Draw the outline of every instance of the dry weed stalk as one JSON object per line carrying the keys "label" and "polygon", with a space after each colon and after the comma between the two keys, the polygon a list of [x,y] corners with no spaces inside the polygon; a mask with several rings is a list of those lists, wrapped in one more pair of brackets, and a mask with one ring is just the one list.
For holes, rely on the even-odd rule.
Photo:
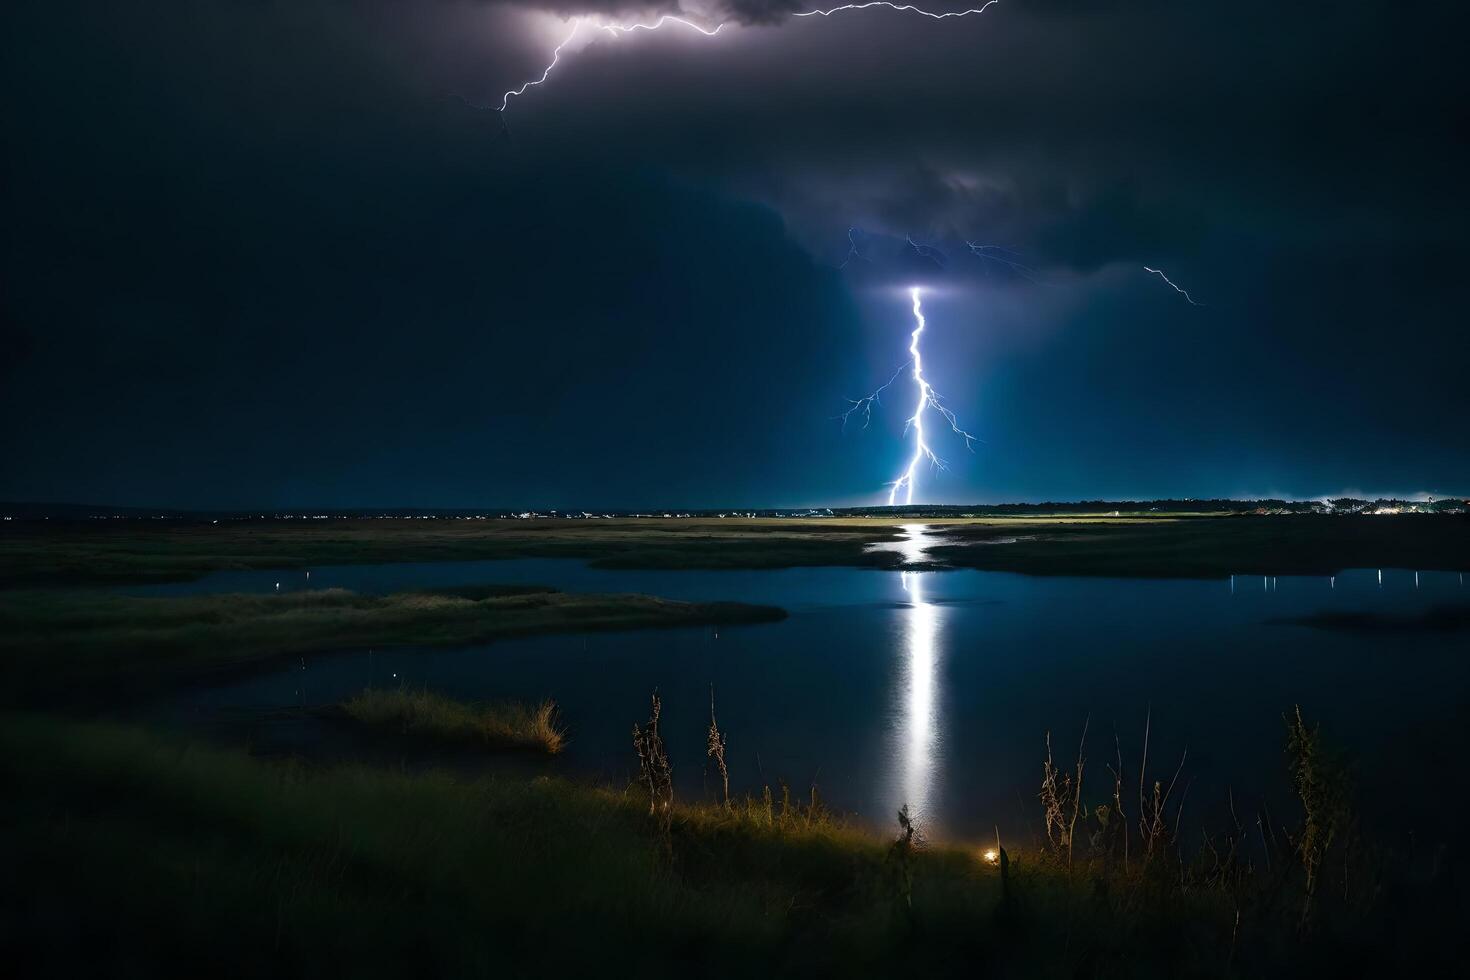
{"label": "dry weed stalk", "polygon": [[1114,776],[1113,811],[1107,816],[1102,816],[1102,811],[1106,810],[1105,806],[1098,808],[1106,830],[1109,815],[1116,817],[1116,825],[1123,841],[1124,870],[1128,871],[1129,855],[1129,841],[1130,835],[1127,816],[1121,801],[1123,778],[1123,768],[1120,742],[1115,730],[1115,747],[1116,763],[1107,767]]}
{"label": "dry weed stalk", "polygon": [[[713,761],[721,779],[724,807],[730,807],[729,778],[725,754],[726,744],[726,737],[718,728],[715,715],[714,694],[713,685],[711,685],[711,722],[707,737],[707,757]],[[815,802],[815,788],[812,795]]]}
{"label": "dry weed stalk", "polygon": [[1209,864],[1203,867],[1201,875],[1203,881],[1207,886],[1224,888],[1232,891],[1236,891],[1251,870],[1241,855],[1241,849],[1245,841],[1246,831],[1238,816],[1233,796],[1233,787],[1227,790],[1229,810],[1234,832],[1224,835],[1223,841],[1202,829],[1203,849],[1201,857],[1208,853]]}
{"label": "dry weed stalk", "polygon": [[1179,765],[1167,788],[1159,780],[1154,782],[1151,796],[1145,796],[1148,750],[1151,731],[1151,708],[1147,716],[1139,784],[1139,814],[1140,836],[1144,846],[1143,862],[1146,867],[1156,852],[1166,849],[1171,840],[1166,818],[1167,804],[1187,759],[1187,747],[1182,754]]}
{"label": "dry weed stalk", "polygon": [[1090,715],[1084,725],[1076,761],[1075,774],[1061,774],[1052,761],[1050,731],[1045,736],[1046,752],[1040,796],[1043,806],[1046,831],[1049,843],[1057,854],[1066,853],[1069,869],[1072,863],[1075,829],[1081,806],[1081,792],[1085,762],[1084,747],[1090,720]]}
{"label": "dry weed stalk", "polygon": [[661,701],[656,691],[651,695],[651,714],[648,723],[641,727],[635,723],[633,727],[633,742],[639,758],[640,780],[648,790],[650,801],[650,813],[659,813],[666,829],[670,821],[673,795],[672,768],[659,729],[659,722],[661,714]]}
{"label": "dry weed stalk", "polygon": [[1294,715],[1286,719],[1288,731],[1287,748],[1294,787],[1303,808],[1303,820],[1300,831],[1292,841],[1305,875],[1305,893],[1300,923],[1303,930],[1310,926],[1311,915],[1320,883],[1323,860],[1338,838],[1347,828],[1351,816],[1347,805],[1346,778],[1338,764],[1329,757],[1322,744],[1319,727],[1307,728],[1299,706],[1295,706]]}

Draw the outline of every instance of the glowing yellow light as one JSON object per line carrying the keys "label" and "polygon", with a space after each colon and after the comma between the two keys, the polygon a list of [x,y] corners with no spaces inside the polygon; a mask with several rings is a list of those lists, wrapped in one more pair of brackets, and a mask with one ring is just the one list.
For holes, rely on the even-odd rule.
{"label": "glowing yellow light", "polygon": [[988,863],[994,864],[998,859],[998,854],[996,850],[992,849],[987,849],[983,854],[984,860]]}

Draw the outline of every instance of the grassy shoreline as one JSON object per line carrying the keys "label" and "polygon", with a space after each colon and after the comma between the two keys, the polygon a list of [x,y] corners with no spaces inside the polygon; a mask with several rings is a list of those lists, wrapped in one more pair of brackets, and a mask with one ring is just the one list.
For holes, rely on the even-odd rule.
{"label": "grassy shoreline", "polygon": [[814,807],[768,797],[729,806],[683,804],[650,813],[648,796],[544,779],[472,779],[357,768],[301,769],[117,726],[0,713],[0,778],[15,791],[0,813],[0,860],[11,886],[0,897],[0,938],[13,962],[71,976],[126,962],[147,973],[227,967],[238,975],[557,975],[615,966],[641,976],[858,974],[900,970],[942,976],[1292,976],[1324,974],[1441,975],[1451,967],[1458,896],[1445,876],[1418,881],[1390,861],[1382,877],[1357,884],[1367,904],[1338,902],[1336,878],[1325,883],[1309,930],[1297,924],[1304,886],[1285,843],[1264,879],[1231,851],[1202,866],[1178,864],[1168,853],[1152,864],[1022,850],[1006,842],[1005,872],[982,853],[991,844],[946,845],[863,830]]}
{"label": "grassy shoreline", "polygon": [[621,519],[601,521],[524,520],[488,521],[428,520],[257,521],[220,524],[189,522],[58,523],[7,525],[0,537],[0,589],[184,581],[215,571],[304,567],[328,564],[550,558],[582,559],[598,567],[686,569],[773,568],[822,565],[889,566],[898,561],[895,555],[869,552],[868,544],[901,538],[898,522],[854,519],[817,522],[776,520],[656,520]]}
{"label": "grassy shoreline", "polygon": [[591,595],[487,588],[371,596],[336,589],[285,594],[139,598],[81,592],[59,593],[0,592],[0,674],[7,697],[24,700],[56,694],[182,679],[296,656],[364,646],[458,645],[540,633],[619,630],[771,622],[786,617],[783,609],[734,603],[688,603],[635,594]]}
{"label": "grassy shoreline", "polygon": [[1331,574],[1352,567],[1470,571],[1470,519],[1463,515],[1309,516],[1170,515],[989,517],[977,518],[688,519],[580,521],[493,521],[413,520],[199,523],[31,524],[7,529],[0,537],[0,589],[178,581],[224,570],[301,568],[325,564],[549,558],[575,559],[608,569],[770,569],[812,566],[895,568],[902,561],[898,553],[873,547],[902,539],[904,523],[925,523],[942,537],[928,555],[936,567],[971,568],[1039,575],[1218,578],[1233,574]]}
{"label": "grassy shoreline", "polygon": [[1133,578],[1186,578],[1219,579],[1234,575],[1332,575],[1351,568],[1391,568],[1452,571],[1470,570],[1470,519],[1462,515],[1414,515],[1351,517],[1295,515],[1262,517],[1239,516],[1141,521],[1018,519],[1002,522],[978,522],[940,527],[943,542],[929,550],[928,557],[946,566],[1034,574]]}

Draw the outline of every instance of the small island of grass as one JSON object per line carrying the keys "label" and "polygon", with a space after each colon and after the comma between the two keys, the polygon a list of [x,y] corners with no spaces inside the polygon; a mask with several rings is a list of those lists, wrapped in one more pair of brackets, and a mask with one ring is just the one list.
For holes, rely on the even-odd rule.
{"label": "small island of grass", "polygon": [[529,749],[555,756],[565,748],[566,736],[558,722],[555,702],[545,700],[533,705],[511,703],[469,704],[423,690],[366,690],[338,706],[349,719],[367,726],[396,730],[406,734],[450,742],[478,743],[497,748]]}
{"label": "small island of grass", "polygon": [[784,610],[774,607],[721,602],[685,602],[638,594],[573,594],[542,590],[482,586],[378,596],[333,589],[276,595],[224,595],[142,598],[87,592],[0,592],[0,690],[21,703],[102,692],[115,701],[121,686],[193,679],[202,673],[251,666],[276,658],[355,648],[470,644],[523,635],[772,622],[786,617]]}

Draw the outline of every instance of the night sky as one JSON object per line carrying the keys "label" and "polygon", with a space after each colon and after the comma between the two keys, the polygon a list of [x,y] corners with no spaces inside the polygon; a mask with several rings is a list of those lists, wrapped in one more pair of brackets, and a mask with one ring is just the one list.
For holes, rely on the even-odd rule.
{"label": "night sky", "polygon": [[[865,429],[832,418],[903,365],[911,322],[903,286],[925,286],[927,374],[979,444],[934,437],[951,470],[921,473],[916,501],[951,502],[1136,497],[1450,493],[1470,491],[1470,359],[1465,310],[1470,153],[1464,20],[1457,3],[1002,0],[980,16],[938,21],[878,9],[794,20],[783,0],[683,7],[703,24],[734,23],[712,40],[680,28],[592,40],[501,114],[501,92],[539,74],[575,12],[629,18],[677,8],[568,0],[503,4],[454,0],[90,3],[9,1],[2,14],[5,164],[0,336],[0,499],[204,507],[376,506],[601,507],[846,505],[879,502],[911,451],[901,431],[914,399],[901,379]],[[970,255],[965,240],[1008,246],[1024,271]],[[1205,306],[1193,307],[1143,266],[1160,268]]]}

